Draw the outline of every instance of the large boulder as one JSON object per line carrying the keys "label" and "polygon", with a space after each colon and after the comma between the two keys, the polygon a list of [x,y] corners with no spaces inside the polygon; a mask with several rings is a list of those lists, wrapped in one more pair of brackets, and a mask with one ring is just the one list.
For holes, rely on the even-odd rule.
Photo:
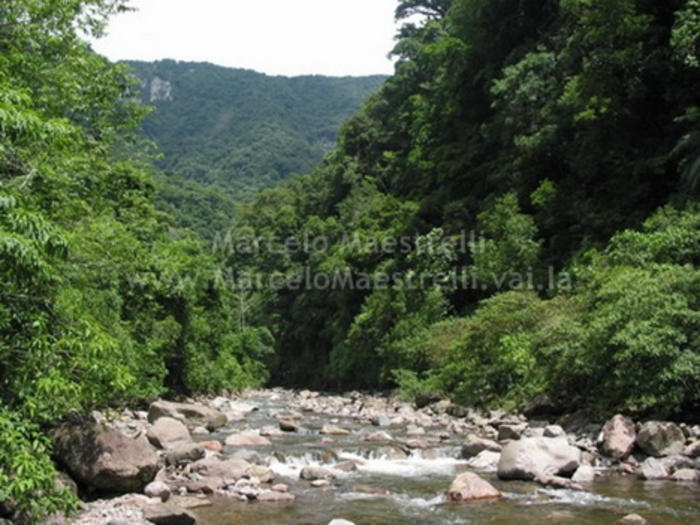
{"label": "large boulder", "polygon": [[633,450],[636,438],[636,432],[634,422],[630,419],[622,415],[617,414],[604,425],[599,442],[599,449],[605,455],[620,460],[626,458]]}
{"label": "large boulder", "polygon": [[685,436],[680,427],[673,423],[667,422],[662,422],[653,421],[643,424],[636,438],[636,442],[640,449],[650,456],[659,457],[681,454],[684,450],[685,442]]}
{"label": "large boulder", "polygon": [[148,422],[155,423],[159,418],[168,417],[179,420],[192,427],[203,426],[211,431],[218,429],[226,425],[228,421],[227,416],[222,412],[205,406],[188,403],[178,403],[159,400],[150,405],[148,413]]}
{"label": "large boulder", "polygon": [[57,459],[69,472],[73,478],[89,490],[115,494],[141,491],[155,476],[158,471],[158,456],[144,436],[132,438],[114,429],[101,427],[94,424],[63,425],[54,432],[54,449]]}
{"label": "large boulder", "polygon": [[169,450],[183,444],[191,443],[192,440],[188,428],[180,421],[170,417],[161,417],[155,421],[152,427],[148,430],[147,435],[148,440],[156,447]]}
{"label": "large boulder", "polygon": [[504,447],[498,466],[498,477],[502,479],[532,480],[542,476],[565,476],[573,474],[581,464],[581,451],[577,448],[570,445],[565,438],[550,438],[540,437],[538,438],[524,438],[510,443]]}
{"label": "large boulder", "polygon": [[447,492],[447,499],[454,502],[474,500],[490,499],[499,498],[502,494],[489,483],[474,473],[466,472],[461,474],[455,479]]}

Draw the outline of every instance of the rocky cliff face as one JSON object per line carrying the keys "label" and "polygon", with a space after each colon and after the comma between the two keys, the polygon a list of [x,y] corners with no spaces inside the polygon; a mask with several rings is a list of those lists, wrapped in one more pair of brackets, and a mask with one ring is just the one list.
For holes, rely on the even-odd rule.
{"label": "rocky cliff face", "polygon": [[173,100],[172,93],[172,86],[169,81],[162,79],[155,75],[150,81],[149,96],[149,102],[165,101],[169,101]]}

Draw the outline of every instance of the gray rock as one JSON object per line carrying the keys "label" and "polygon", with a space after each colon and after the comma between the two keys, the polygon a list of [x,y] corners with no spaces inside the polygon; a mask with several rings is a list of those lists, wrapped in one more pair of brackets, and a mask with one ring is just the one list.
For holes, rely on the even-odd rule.
{"label": "gray rock", "polygon": [[517,440],[521,438],[528,427],[528,423],[520,423],[516,424],[503,424],[498,427],[498,441],[511,440]]}
{"label": "gray rock", "polygon": [[374,442],[393,441],[393,437],[385,431],[378,431],[364,436],[364,441]]}
{"label": "gray rock", "polygon": [[148,430],[147,435],[148,440],[155,446],[162,449],[171,449],[183,444],[189,443],[192,441],[188,428],[180,421],[170,417],[161,417],[155,421],[152,427]]}
{"label": "gray rock", "polygon": [[695,441],[687,446],[684,450],[683,454],[689,457],[694,458],[700,457],[700,439],[699,441]]}
{"label": "gray rock", "polygon": [[640,478],[647,480],[660,480],[669,478],[669,473],[665,466],[658,458],[650,457],[645,460],[640,466],[640,472],[639,474]]}
{"label": "gray rock", "polygon": [[333,475],[331,471],[327,469],[322,467],[310,466],[306,466],[301,470],[300,475],[300,479],[309,481],[313,481],[321,479],[332,479]]}
{"label": "gray rock", "polygon": [[599,449],[605,455],[620,460],[625,459],[633,450],[636,438],[636,432],[634,422],[630,419],[622,415],[616,415],[604,425],[599,442]]}
{"label": "gray rock", "polygon": [[564,476],[573,474],[581,464],[581,451],[577,448],[572,446],[563,438],[543,438],[525,438],[509,443],[502,451],[498,466],[498,476],[502,479],[531,480],[539,476]]}
{"label": "gray rock", "polygon": [[338,436],[345,435],[349,435],[351,431],[336,426],[330,425],[324,425],[321,430],[320,433],[324,435],[333,435]]}
{"label": "gray rock", "polygon": [[373,417],[371,420],[371,424],[374,426],[383,427],[387,427],[391,425],[391,420],[386,416],[376,416],[378,417]]}
{"label": "gray rock", "polygon": [[203,426],[212,431],[222,427],[226,425],[228,421],[227,415],[219,411],[205,406],[188,403],[177,403],[159,400],[150,405],[148,413],[148,420],[151,424],[163,417],[169,417],[180,420],[192,426]]}
{"label": "gray rock", "polygon": [[284,503],[288,503],[293,502],[296,498],[293,494],[289,493],[281,492],[271,490],[264,492],[257,497],[257,501],[261,502]]}
{"label": "gray rock", "polygon": [[473,457],[467,461],[467,466],[477,470],[492,471],[496,471],[501,453],[488,450],[484,450],[474,457]]}
{"label": "gray rock", "polygon": [[141,491],[155,476],[158,471],[158,456],[145,437],[131,438],[113,429],[107,429],[91,424],[85,425],[63,425],[54,432],[54,452],[60,463],[64,465],[73,478],[88,488],[99,492],[124,493]]}
{"label": "gray rock", "polygon": [[683,468],[675,471],[671,477],[672,480],[682,482],[696,482],[700,481],[700,474],[697,470],[688,468]]}
{"label": "gray rock", "polygon": [[595,477],[595,470],[593,467],[586,465],[581,465],[576,471],[572,477],[572,481],[576,483],[590,483],[594,481]]}
{"label": "gray rock", "polygon": [[279,419],[279,425],[280,429],[285,432],[298,432],[300,427],[294,420],[290,419]]}
{"label": "gray rock", "polygon": [[650,456],[659,457],[680,454],[684,451],[685,437],[681,429],[675,423],[651,421],[643,424],[636,438],[636,442],[640,449]]}
{"label": "gray rock", "polygon": [[159,498],[162,502],[166,502],[170,498],[171,494],[170,488],[164,483],[159,481],[155,481],[150,483],[146,486],[144,490],[144,494],[152,498]]}
{"label": "gray rock", "polygon": [[566,432],[561,426],[557,425],[549,425],[544,428],[543,435],[545,437],[555,438],[562,437],[566,437]]}
{"label": "gray rock", "polygon": [[466,472],[459,475],[453,482],[446,494],[448,500],[455,502],[474,500],[491,499],[501,498],[501,493],[495,487],[474,473]]}
{"label": "gray rock", "polygon": [[167,465],[181,465],[197,461],[205,456],[205,450],[199,445],[195,443],[183,443],[185,444],[180,444],[165,453],[165,457]]}
{"label": "gray rock", "polygon": [[475,456],[486,450],[494,452],[501,452],[503,447],[498,443],[492,440],[481,438],[474,435],[470,435],[462,446],[461,453],[461,458],[466,459]]}
{"label": "gray rock", "polygon": [[618,521],[619,524],[626,525],[648,525],[649,522],[641,516],[637,514],[629,514]]}
{"label": "gray rock", "polygon": [[251,432],[244,432],[242,433],[232,434],[226,438],[225,443],[226,446],[242,447],[255,446],[271,446],[272,444],[267,438]]}

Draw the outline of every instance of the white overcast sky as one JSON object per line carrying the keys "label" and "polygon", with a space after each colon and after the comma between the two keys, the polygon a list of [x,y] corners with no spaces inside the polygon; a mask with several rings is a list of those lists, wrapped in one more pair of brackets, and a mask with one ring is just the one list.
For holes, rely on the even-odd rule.
{"label": "white overcast sky", "polygon": [[116,16],[111,20],[107,36],[92,43],[95,50],[113,60],[136,59],[149,61],[166,58],[188,61],[205,61],[225,66],[251,69],[273,75],[323,74],[337,76],[393,73],[393,63],[386,57],[393,46],[396,27],[393,16],[398,0],[132,0],[131,4],[137,11]]}

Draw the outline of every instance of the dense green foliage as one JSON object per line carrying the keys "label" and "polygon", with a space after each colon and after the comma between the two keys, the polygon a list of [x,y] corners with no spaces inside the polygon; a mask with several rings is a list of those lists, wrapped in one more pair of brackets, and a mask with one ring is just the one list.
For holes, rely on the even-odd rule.
{"label": "dense green foliage", "polygon": [[294,174],[306,173],[317,166],[335,143],[340,125],[355,112],[371,93],[377,90],[386,77],[380,76],[336,78],[317,76],[273,77],[247,70],[225,68],[205,63],[191,63],[166,60],[153,63],[128,62],[142,82],[142,100],[156,109],[143,122],[144,135],[158,145],[163,155],[157,164],[167,176],[158,180],[159,207],[168,211],[180,225],[190,227],[208,238],[229,226],[235,202],[246,199]]}
{"label": "dense green foliage", "polygon": [[[700,70],[698,66],[699,3],[646,0],[410,0],[402,0],[397,9],[398,18],[422,15],[421,22],[405,23],[394,51],[398,60],[396,73],[343,128],[338,147],[317,171],[262,194],[241,212],[228,248],[252,238],[275,239],[252,251],[232,249],[225,253],[235,276],[276,273],[286,286],[256,287],[259,320],[276,335],[278,360],[272,377],[288,385],[346,388],[401,387],[407,395],[436,390],[465,403],[514,406],[544,393],[569,408],[592,407],[652,413],[692,413],[700,406],[698,330],[698,205]],[[284,250],[285,238],[323,238],[328,249]],[[332,275],[352,280],[319,286]]]}
{"label": "dense green foliage", "polygon": [[168,218],[153,207],[154,183],[135,135],[145,110],[128,96],[136,84],[123,65],[115,65],[92,53],[78,35],[101,30],[105,17],[121,8],[121,2],[108,0],[78,0],[55,2],[20,0],[0,5],[0,430],[0,514],[8,506],[23,518],[35,518],[45,511],[71,508],[73,503],[53,481],[54,471],[43,431],[70,412],[170,395],[238,388],[265,382],[267,375],[260,361],[273,345],[268,330],[240,326],[238,298],[218,278],[218,264],[191,233],[171,229]]}

